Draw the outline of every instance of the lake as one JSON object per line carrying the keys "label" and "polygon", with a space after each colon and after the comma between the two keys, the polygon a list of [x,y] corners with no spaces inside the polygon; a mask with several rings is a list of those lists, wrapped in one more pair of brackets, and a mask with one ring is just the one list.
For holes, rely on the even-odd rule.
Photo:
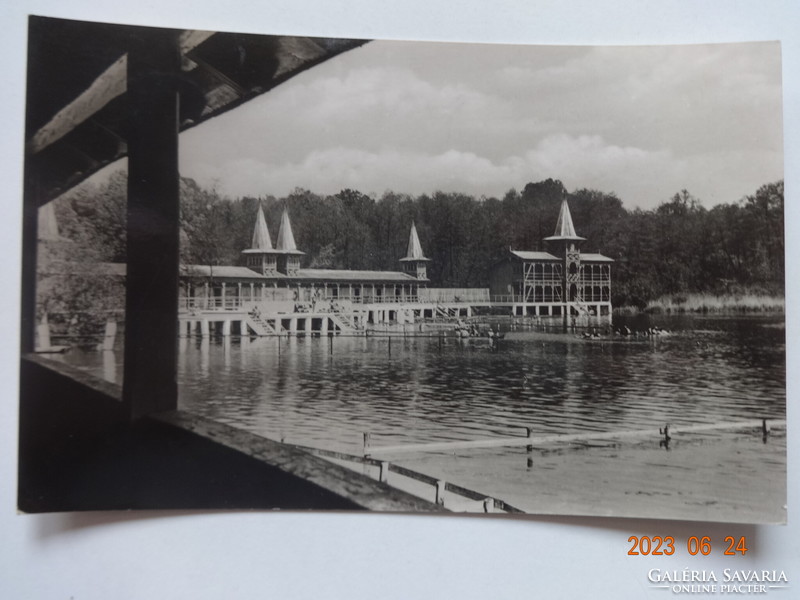
{"label": "lake", "polygon": [[673,334],[644,339],[591,340],[538,338],[510,331],[494,352],[486,342],[418,337],[278,338],[211,340],[190,339],[182,341],[178,371],[180,405],[206,416],[234,424],[260,434],[292,443],[350,451],[362,450],[364,432],[370,432],[375,445],[472,439],[517,435],[528,425],[537,434],[632,430],[669,424],[695,424],[758,418],[785,418],[785,351],[782,318],[657,318],[656,322]]}
{"label": "lake", "polygon": [[[785,519],[786,430],[763,442],[760,435],[716,432],[675,441],[667,454],[659,444],[658,429],[668,423],[673,428],[755,419],[786,419],[784,316],[692,316],[615,317],[615,325],[641,331],[655,324],[670,331],[670,335],[584,340],[575,335],[541,334],[523,324],[495,323],[507,334],[494,351],[485,340],[427,337],[181,338],[178,369],[180,407],[276,440],[354,454],[363,454],[364,432],[370,433],[372,447],[523,436],[529,426],[534,436],[652,429],[654,437],[640,441],[539,449],[533,462],[524,447],[405,454],[391,460],[503,499],[518,507],[535,512],[774,522]],[[66,356],[71,362],[96,363],[98,358]],[[675,467],[691,474],[673,478]],[[734,498],[722,491],[735,484]]]}

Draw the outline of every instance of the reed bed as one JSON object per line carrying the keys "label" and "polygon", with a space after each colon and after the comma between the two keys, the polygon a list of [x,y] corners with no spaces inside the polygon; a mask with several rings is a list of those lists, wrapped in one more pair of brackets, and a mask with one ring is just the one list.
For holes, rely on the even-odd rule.
{"label": "reed bed", "polygon": [[691,293],[679,295],[665,295],[648,303],[645,312],[652,313],[697,313],[720,312],[783,312],[785,308],[785,297],[776,295],[751,293],[723,294]]}

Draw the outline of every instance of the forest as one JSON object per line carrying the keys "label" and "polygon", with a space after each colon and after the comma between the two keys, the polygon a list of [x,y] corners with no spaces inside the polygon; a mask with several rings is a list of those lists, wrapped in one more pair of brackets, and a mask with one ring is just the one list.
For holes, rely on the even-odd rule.
{"label": "forest", "polygon": [[[188,179],[181,180],[181,256],[183,264],[240,265],[241,250],[249,248],[258,204],[263,206],[274,243],[283,208],[288,208],[298,248],[305,252],[303,267],[399,270],[398,259],[405,255],[410,225],[415,221],[425,255],[432,260],[427,271],[433,287],[487,287],[489,267],[511,250],[545,250],[543,238],[552,235],[562,199],[567,198],[577,233],[586,238],[583,251],[600,252],[614,259],[612,305],[643,308],[656,299],[691,294],[750,294],[784,296],[784,182],[767,183],[746,197],[709,208],[685,189],[676,193],[653,210],[627,209],[615,194],[585,188],[569,192],[559,180],[549,179],[509,190],[501,199],[443,192],[413,196],[388,191],[378,198],[348,188],[328,197],[298,188],[286,197],[259,197],[227,198]],[[125,172],[116,172],[103,185],[85,186],[55,201],[60,234],[76,243],[70,252],[76,260],[104,262],[125,262]]]}

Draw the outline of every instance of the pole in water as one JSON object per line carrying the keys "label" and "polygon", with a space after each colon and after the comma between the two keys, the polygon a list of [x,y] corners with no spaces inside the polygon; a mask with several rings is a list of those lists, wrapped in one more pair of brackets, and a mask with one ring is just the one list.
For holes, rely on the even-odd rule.
{"label": "pole in water", "polygon": [[333,352],[333,334],[331,333],[329,333],[329,352],[332,356]]}
{"label": "pole in water", "polygon": [[388,342],[388,355],[391,356],[391,339],[392,341],[391,335],[389,335]]}
{"label": "pole in water", "polygon": [[367,450],[369,449],[370,444],[370,440],[371,434],[368,432],[364,432],[363,435],[363,443],[364,455],[367,456],[368,454]]}
{"label": "pole in water", "polygon": [[[530,427],[526,427],[526,435],[528,439],[532,439],[532,428]],[[529,453],[533,451],[533,446],[530,444],[526,446],[527,453],[528,451]]]}

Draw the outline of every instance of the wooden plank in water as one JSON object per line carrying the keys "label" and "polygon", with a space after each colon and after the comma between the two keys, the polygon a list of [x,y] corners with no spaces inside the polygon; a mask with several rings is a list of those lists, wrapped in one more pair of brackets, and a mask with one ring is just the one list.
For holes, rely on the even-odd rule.
{"label": "wooden plank in water", "polygon": [[[537,437],[509,437],[479,440],[417,444],[377,447],[371,446],[365,454],[370,456],[420,452],[430,452],[451,451],[465,449],[492,448],[524,446],[541,446],[564,443],[572,443],[599,440],[615,440],[650,437],[657,439],[663,436],[655,426],[653,429],[604,433],[596,432],[587,432]],[[730,422],[670,428],[669,433],[673,438],[677,435],[722,430],[761,428],[762,419],[744,421]],[[772,427],[786,427],[786,420],[767,420],[767,424]]]}

